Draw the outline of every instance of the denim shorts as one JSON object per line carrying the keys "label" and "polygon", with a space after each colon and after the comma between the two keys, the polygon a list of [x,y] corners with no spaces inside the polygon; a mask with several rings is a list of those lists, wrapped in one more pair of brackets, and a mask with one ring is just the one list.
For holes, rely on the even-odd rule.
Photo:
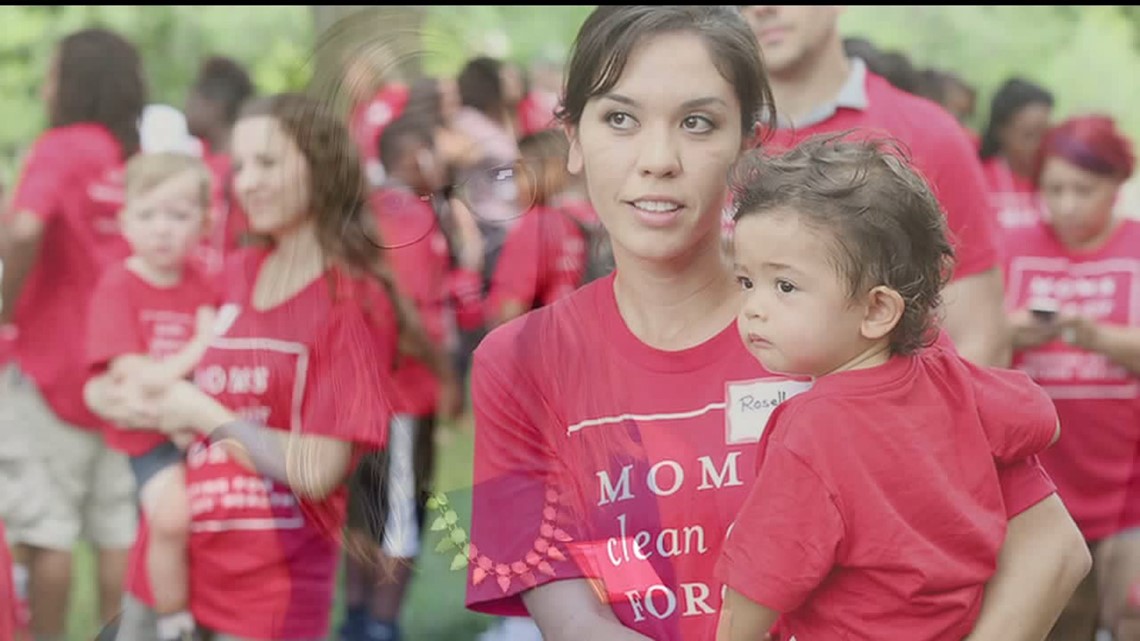
{"label": "denim shorts", "polygon": [[137,489],[140,493],[146,483],[157,474],[167,467],[181,463],[184,457],[182,451],[170,441],[166,441],[143,454],[129,458],[130,467],[134,475]]}

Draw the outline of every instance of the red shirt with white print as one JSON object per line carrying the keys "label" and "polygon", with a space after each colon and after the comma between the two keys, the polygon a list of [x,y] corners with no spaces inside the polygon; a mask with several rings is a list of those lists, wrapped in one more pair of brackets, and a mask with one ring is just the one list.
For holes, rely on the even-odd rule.
{"label": "red shirt with white print", "polygon": [[[527,615],[519,595],[528,588],[558,580],[588,577],[599,579],[613,611],[624,625],[659,641],[712,638],[721,604],[721,584],[713,574],[722,544],[753,483],[758,442],[774,409],[810,385],[766,372],[744,346],[734,323],[701,345],[678,351],[660,351],[637,340],[620,316],[611,275],[592,282],[564,298],[492,330],[475,352],[471,379],[475,424],[473,505],[467,608],[498,615]],[[1033,460],[1003,467],[1001,477],[1008,514],[1016,514],[1051,494],[1054,487]]]}
{"label": "red shirt with white print", "polygon": [[[196,371],[197,386],[242,417],[297,436],[317,435],[353,443],[355,462],[363,452],[384,446],[392,410],[388,373],[396,348],[396,328],[392,307],[381,286],[370,279],[352,280],[337,270],[320,276],[288,300],[262,311],[251,305],[252,287],[266,253],[259,250],[243,250],[228,260],[224,292],[215,330],[217,334]],[[209,446],[202,440],[187,451],[186,487],[191,511],[190,564],[191,612],[200,625],[218,632],[251,639],[321,638],[327,634],[346,514],[346,489],[343,485],[322,501],[302,499],[283,483],[266,478],[240,463],[224,441]],[[146,574],[136,552],[136,570],[129,583],[134,594],[147,598]]]}
{"label": "red shirt with white print", "polygon": [[14,193],[10,211],[32,213],[46,224],[39,255],[15,304],[14,323],[19,333],[15,341],[15,358],[22,371],[33,379],[51,410],[62,420],[79,428],[98,429],[102,423],[87,409],[81,394],[88,375],[83,360],[87,305],[99,274],[110,265],[125,259],[130,249],[120,233],[117,215],[124,202],[122,150],[117,140],[100,124],[78,124],[49,130],[36,141],[28,155]]}
{"label": "red shirt with white print", "polygon": [[1003,158],[995,156],[983,162],[983,170],[989,190],[992,209],[1003,232],[1037,225],[1043,218],[1043,204],[1033,183],[1028,179],[1015,174]]}
{"label": "red shirt with white print", "polygon": [[522,302],[525,310],[548,304],[573,292],[581,283],[586,265],[586,237],[571,217],[580,214],[555,206],[536,205],[526,212],[508,233],[493,276],[488,305],[496,310],[506,301]]}
{"label": "red shirt with white print", "polygon": [[[1040,458],[1057,485],[1059,494],[1087,539],[1096,541],[1140,524],[1140,378],[1104,355],[1074,347],[1059,339],[1036,348],[1015,352],[1013,366],[1029,374],[1052,396],[1061,418],[1061,439]],[[1079,314],[1099,323],[1130,327],[1140,327],[1140,223],[1125,218],[1103,246],[1090,252],[1073,252],[1064,247],[1046,224],[1015,231],[1009,235],[1011,255],[1006,266],[1006,302],[1008,310],[1023,309],[1036,299],[1052,300],[1063,314]]]}
{"label": "red shirt with white print", "polygon": [[841,372],[820,378],[809,391],[782,404],[769,423],[757,461],[758,475],[729,535],[717,567],[717,577],[753,601],[782,613],[781,630],[803,640],[848,638],[917,641],[965,638],[973,628],[1005,534],[1007,517],[994,460],[1005,465],[1037,454],[1048,446],[1056,432],[1057,414],[1049,397],[1022,372],[973,366],[952,351],[936,346],[912,356],[895,357],[879,367]]}
{"label": "red shirt with white print", "polygon": [[[179,283],[170,287],[158,287],[144,280],[123,262],[108,268],[102,275],[94,290],[88,312],[86,355],[88,365],[97,373],[103,371],[117,357],[129,354],[147,355],[159,361],[180,351],[195,335],[198,309],[202,307],[214,307],[217,297],[213,284],[194,267],[187,266]],[[154,431],[122,429],[112,426],[103,433],[108,446],[131,456],[141,455],[166,441],[166,435]]]}
{"label": "red shirt with white print", "polygon": [[884,78],[868,71],[865,78],[866,108],[839,107],[827,120],[807,126],[772,130],[770,140],[759,139],[761,148],[776,151],[789,148],[810,136],[856,129],[862,137],[891,137],[901,142],[919,171],[927,180],[946,213],[948,226],[957,254],[953,278],[957,279],[980,273],[999,266],[1000,262],[998,229],[991,213],[988,197],[989,193],[976,151],[958,122],[939,105],[893,87]]}

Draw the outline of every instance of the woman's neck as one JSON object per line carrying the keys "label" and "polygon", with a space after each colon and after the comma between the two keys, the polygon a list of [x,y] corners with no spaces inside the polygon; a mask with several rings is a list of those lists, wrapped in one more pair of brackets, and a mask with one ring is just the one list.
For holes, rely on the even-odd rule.
{"label": "woman's neck", "polygon": [[253,301],[255,307],[262,309],[273,307],[292,297],[324,272],[326,268],[325,258],[317,237],[315,226],[312,222],[307,222],[275,238],[273,249],[262,265],[254,292]]}
{"label": "woman's neck", "polygon": [[1003,154],[1002,158],[1005,162],[1007,167],[1013,175],[1027,181],[1032,179],[1032,165],[1028,166],[1016,163],[1010,157]]}
{"label": "woman's neck", "polygon": [[670,264],[654,263],[615,255],[619,262],[614,288],[619,312],[631,332],[644,343],[654,348],[670,351],[682,350],[701,344],[722,331],[736,316],[738,304],[738,290],[727,262],[721,253],[719,230],[715,230],[708,240],[695,247],[688,256],[678,258]]}
{"label": "woman's neck", "polygon": [[1105,227],[1101,232],[1093,236],[1083,240],[1077,240],[1058,237],[1068,250],[1075,253],[1082,254],[1095,252],[1103,248],[1113,237],[1122,220],[1119,218],[1114,218]]}

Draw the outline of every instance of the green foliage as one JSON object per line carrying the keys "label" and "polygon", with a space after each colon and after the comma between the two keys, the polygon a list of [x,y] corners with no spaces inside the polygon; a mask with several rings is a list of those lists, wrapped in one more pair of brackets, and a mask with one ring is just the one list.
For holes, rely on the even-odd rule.
{"label": "green foliage", "polygon": [[432,6],[424,26],[424,70],[430,74],[453,74],[458,72],[466,60],[475,55],[485,54],[525,63],[540,57],[559,60],[565,57],[579,27],[595,6]]}

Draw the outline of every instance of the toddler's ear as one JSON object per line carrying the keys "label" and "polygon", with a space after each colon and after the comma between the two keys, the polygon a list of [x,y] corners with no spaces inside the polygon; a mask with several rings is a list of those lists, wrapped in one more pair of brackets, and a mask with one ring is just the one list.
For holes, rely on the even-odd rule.
{"label": "toddler's ear", "polygon": [[867,295],[865,316],[861,326],[861,332],[864,337],[870,340],[878,340],[888,336],[898,324],[905,310],[905,302],[899,293],[890,287],[880,285],[873,288]]}

